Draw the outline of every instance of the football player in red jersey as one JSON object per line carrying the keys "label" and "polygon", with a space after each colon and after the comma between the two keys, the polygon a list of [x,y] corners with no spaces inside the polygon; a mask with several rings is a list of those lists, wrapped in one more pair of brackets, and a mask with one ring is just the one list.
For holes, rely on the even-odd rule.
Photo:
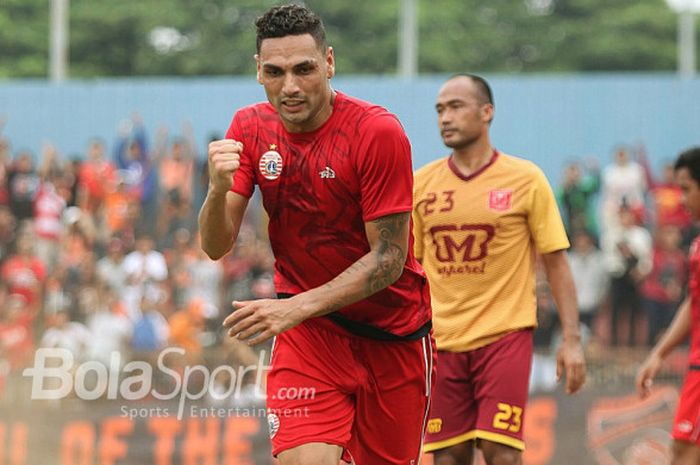
{"label": "football player in red jersey", "polygon": [[[672,430],[672,465],[694,465],[700,463],[700,236],[691,244],[689,263],[689,295],[680,306],[669,328],[654,347],[639,369],[636,380],[636,385],[641,397],[646,397],[649,393],[654,379],[661,367],[663,360],[667,356],[690,335],[690,348],[687,373]],[[700,220],[700,147],[694,147],[680,154],[674,167],[678,184],[682,190],[684,203],[695,221]]]}
{"label": "football player in red jersey", "polygon": [[267,388],[268,419],[274,453],[282,464],[337,465],[340,459],[361,464],[419,464],[430,398],[434,360],[429,293],[426,277],[413,254],[410,221],[412,205],[412,167],[409,141],[396,117],[384,109],[334,90],[329,83],[335,72],[334,50],[327,45],[322,21],[304,6],[290,5],[272,8],[257,20],[257,78],[269,101],[238,109],[224,139],[210,143],[208,154],[210,185],[199,217],[203,250],[214,260],[224,256],[235,243],[245,209],[256,185],[261,190],[264,208],[270,216],[269,235],[275,258],[275,285],[279,298],[233,303],[234,311],[223,323],[231,335],[254,345],[275,337]]}

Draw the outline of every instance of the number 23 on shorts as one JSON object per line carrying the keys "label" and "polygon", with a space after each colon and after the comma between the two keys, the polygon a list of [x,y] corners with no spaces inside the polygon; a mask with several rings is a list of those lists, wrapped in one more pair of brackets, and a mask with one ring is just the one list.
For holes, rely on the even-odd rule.
{"label": "number 23 on shorts", "polygon": [[497,406],[499,411],[493,416],[493,427],[497,429],[510,431],[511,432],[516,433],[520,431],[522,424],[522,408],[517,406],[511,405],[504,403],[498,403]]}

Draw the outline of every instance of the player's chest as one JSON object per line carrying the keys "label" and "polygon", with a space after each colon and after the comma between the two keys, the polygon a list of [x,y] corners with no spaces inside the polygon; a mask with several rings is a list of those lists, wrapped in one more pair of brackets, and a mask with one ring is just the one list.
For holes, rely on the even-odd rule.
{"label": "player's chest", "polygon": [[494,227],[510,227],[525,221],[525,210],[522,192],[516,189],[500,186],[473,187],[468,185],[457,187],[446,186],[436,183],[424,190],[420,196],[415,199],[417,212],[426,228],[452,225],[458,228],[466,228],[472,225],[490,225]]}
{"label": "player's chest", "polygon": [[334,211],[349,203],[355,203],[360,196],[359,177],[355,167],[352,144],[340,137],[327,136],[299,142],[293,142],[283,138],[272,138],[258,141],[257,154],[252,167],[268,210],[291,207],[298,212],[313,213],[330,210]]}
{"label": "player's chest", "polygon": [[289,180],[311,182],[322,180],[345,179],[352,170],[352,146],[341,138],[328,136],[304,141],[291,141],[279,137],[259,138],[256,149],[256,177],[262,184],[266,181]]}

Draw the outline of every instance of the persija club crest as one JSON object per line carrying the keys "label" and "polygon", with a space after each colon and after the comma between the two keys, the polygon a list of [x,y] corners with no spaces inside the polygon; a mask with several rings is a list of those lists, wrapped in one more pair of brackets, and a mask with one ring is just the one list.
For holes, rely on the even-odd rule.
{"label": "persija club crest", "polygon": [[275,414],[273,413],[269,413],[267,417],[268,421],[268,425],[270,438],[274,438],[278,431],[280,427],[280,421],[279,417]]}
{"label": "persija club crest", "polygon": [[276,146],[272,145],[270,150],[264,153],[259,160],[259,167],[260,171],[265,178],[269,180],[276,180],[281,174],[283,166],[283,160],[281,154],[275,150]]}
{"label": "persija club crest", "polygon": [[513,191],[509,189],[498,189],[490,191],[489,196],[489,209],[496,211],[506,211],[512,209],[512,197]]}

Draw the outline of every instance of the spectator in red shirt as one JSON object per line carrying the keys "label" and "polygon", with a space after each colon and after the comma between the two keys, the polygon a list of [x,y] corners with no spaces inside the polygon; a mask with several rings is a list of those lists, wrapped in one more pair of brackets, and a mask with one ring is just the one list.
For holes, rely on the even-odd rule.
{"label": "spectator in red shirt", "polygon": [[0,276],[8,285],[10,293],[16,293],[25,297],[28,305],[32,310],[33,314],[37,311],[42,300],[43,283],[47,276],[46,267],[35,254],[34,249],[34,238],[32,234],[24,232],[17,237],[15,245],[15,253],[7,259],[0,270]]}
{"label": "spectator in red shirt", "polygon": [[657,339],[670,324],[683,296],[683,288],[686,278],[686,260],[685,255],[680,246],[681,242],[680,228],[671,224],[659,227],[653,249],[653,263],[651,272],[644,280],[641,291],[648,324],[648,334],[647,343],[651,345],[655,344]]}
{"label": "spectator in red shirt", "polygon": [[669,163],[664,165],[662,179],[658,180],[654,178],[644,147],[638,147],[636,156],[644,171],[652,198],[653,204],[653,218],[657,227],[668,225],[674,225],[684,229],[690,226],[691,222],[690,215],[682,202],[682,192],[675,180],[674,169],[673,164]]}

